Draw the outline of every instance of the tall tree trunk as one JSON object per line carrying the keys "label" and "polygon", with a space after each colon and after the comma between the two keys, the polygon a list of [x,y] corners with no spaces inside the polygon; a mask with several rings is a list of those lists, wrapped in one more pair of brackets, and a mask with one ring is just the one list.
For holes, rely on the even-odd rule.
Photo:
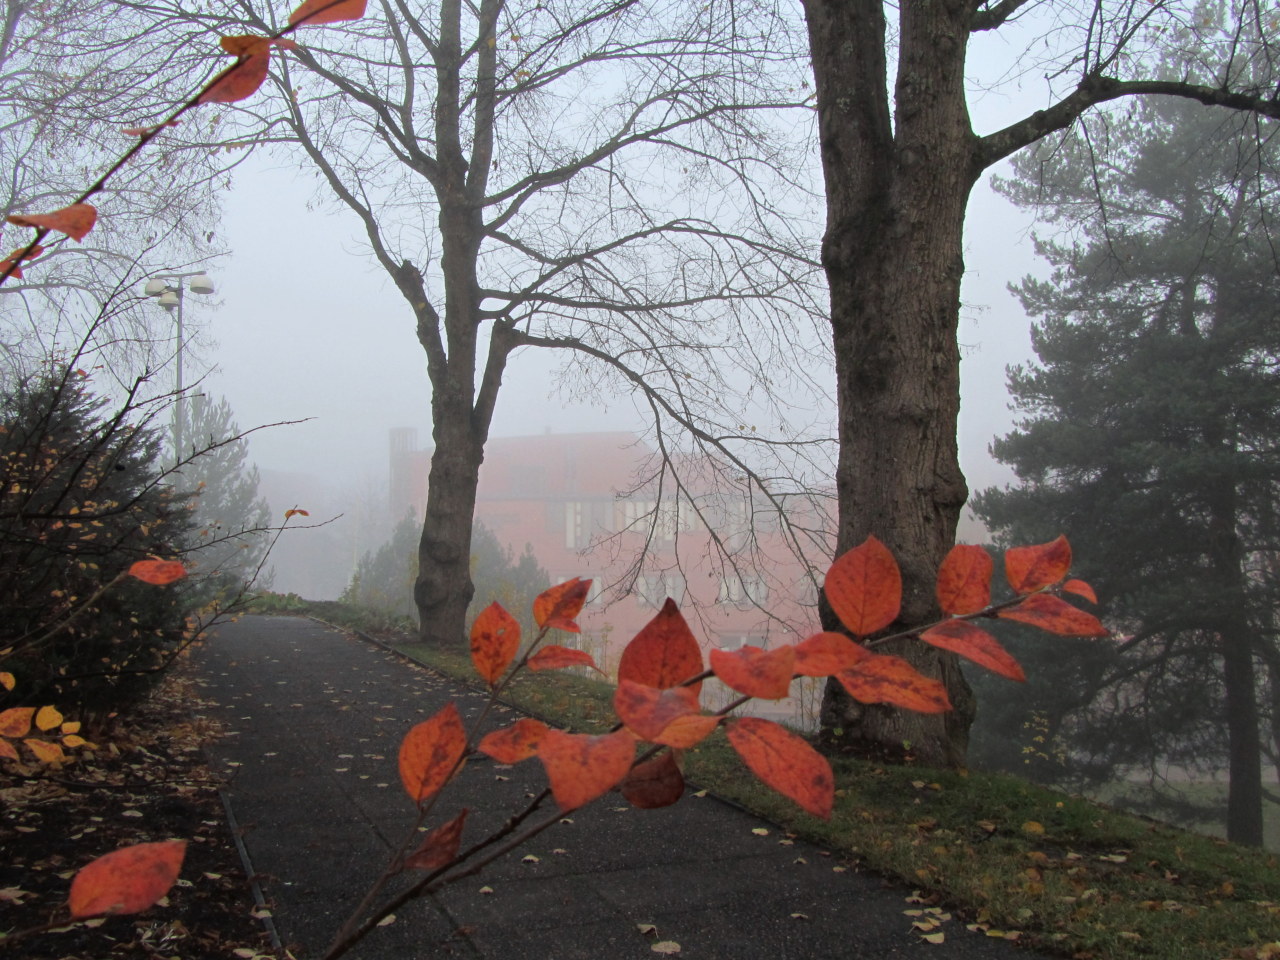
{"label": "tall tree trunk", "polygon": [[[922,624],[937,615],[934,587],[937,569],[952,544],[967,490],[959,465],[956,434],[959,405],[958,331],[964,214],[969,193],[981,170],[977,140],[970,128],[962,85],[969,7],[953,0],[904,6],[894,121],[889,120],[882,6],[877,0],[806,0],[817,87],[821,146],[829,204],[823,259],[831,290],[831,319],[836,363],[840,451],[837,480],[839,508],[838,551],[844,551],[873,533],[893,551],[902,569],[904,592],[901,616],[889,631]],[[912,641],[890,650],[946,684],[955,710],[944,715],[925,715],[853,702],[836,682],[829,683],[821,716],[830,741],[860,752],[892,758],[905,752],[934,766],[963,764],[975,702],[954,658]],[[837,627],[825,610],[826,626]]]}
{"label": "tall tree trunk", "polygon": [[[1223,661],[1223,677],[1228,745],[1228,769],[1227,836],[1230,841],[1260,848],[1263,843],[1263,806],[1260,721],[1254,651],[1254,633],[1249,620],[1249,591],[1244,551],[1237,525],[1241,510],[1235,476],[1229,473],[1218,478],[1208,493],[1209,506],[1208,547],[1210,576],[1217,582],[1210,615],[1217,621],[1217,637]],[[1206,444],[1224,459],[1234,459],[1237,452],[1234,438],[1216,424],[1206,434]],[[1223,411],[1224,422],[1231,412]]]}
{"label": "tall tree trunk", "polygon": [[460,420],[440,425],[433,432],[436,445],[432,454],[425,514],[418,552],[419,571],[413,592],[419,616],[419,632],[422,641],[433,646],[456,647],[464,643],[466,614],[475,589],[471,579],[470,548],[479,469],[483,456],[484,437],[476,438],[469,428],[470,403],[466,403]]}

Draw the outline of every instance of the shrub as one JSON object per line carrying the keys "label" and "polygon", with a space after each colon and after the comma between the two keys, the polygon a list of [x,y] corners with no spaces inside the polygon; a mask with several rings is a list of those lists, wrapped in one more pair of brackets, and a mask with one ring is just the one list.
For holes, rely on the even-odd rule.
{"label": "shrub", "polygon": [[133,562],[155,556],[172,556],[191,532],[188,498],[162,481],[159,437],[129,398],[116,410],[107,399],[92,394],[83,375],[65,368],[58,368],[15,382],[0,392],[0,610],[0,649],[8,650],[3,665],[20,679],[18,689],[26,701],[76,702],[88,711],[107,711],[141,692],[165,656],[184,637],[188,587],[157,591],[124,576]]}

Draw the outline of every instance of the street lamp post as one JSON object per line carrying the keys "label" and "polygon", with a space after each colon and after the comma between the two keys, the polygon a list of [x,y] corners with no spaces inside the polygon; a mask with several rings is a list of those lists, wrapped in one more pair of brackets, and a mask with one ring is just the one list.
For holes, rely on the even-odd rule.
{"label": "street lamp post", "polygon": [[205,295],[212,294],[214,290],[211,280],[203,270],[158,275],[148,280],[144,288],[145,295],[157,298],[160,306],[175,315],[177,344],[176,354],[175,401],[173,425],[174,455],[175,462],[181,462],[185,431],[184,371],[183,367],[184,345],[183,310],[184,286],[183,281],[189,279],[187,286],[194,293]]}

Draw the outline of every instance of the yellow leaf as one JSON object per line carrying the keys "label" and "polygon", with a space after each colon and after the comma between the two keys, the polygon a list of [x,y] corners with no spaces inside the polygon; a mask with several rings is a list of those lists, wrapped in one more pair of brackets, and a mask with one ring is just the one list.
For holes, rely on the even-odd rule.
{"label": "yellow leaf", "polygon": [[67,758],[59,745],[55,743],[50,743],[36,739],[28,738],[23,741],[35,756],[42,762],[49,764],[55,764],[65,762]]}
{"label": "yellow leaf", "polygon": [[42,731],[46,732],[60,726],[64,720],[63,716],[54,706],[45,706],[40,708],[35,717],[35,725]]}
{"label": "yellow leaf", "polygon": [[5,690],[13,690],[16,684],[15,676],[11,673],[6,671],[0,671],[0,686],[3,686]]}
{"label": "yellow leaf", "polygon": [[69,748],[73,748],[86,745],[88,741],[78,735],[73,734],[63,735],[62,743]]}
{"label": "yellow leaf", "polygon": [[79,734],[81,727],[81,721],[68,721],[62,723],[60,730],[61,733],[66,734]]}
{"label": "yellow leaf", "polygon": [[945,940],[945,933],[942,931],[938,931],[931,933],[923,934],[920,939],[932,944],[942,944]]}
{"label": "yellow leaf", "polygon": [[1034,835],[1042,835],[1046,832],[1043,825],[1036,821],[1028,821],[1023,824],[1021,828],[1023,832]]}
{"label": "yellow leaf", "polygon": [[651,950],[656,953],[667,955],[672,955],[679,954],[681,950],[680,946],[677,942],[671,941],[661,941],[651,945]]}

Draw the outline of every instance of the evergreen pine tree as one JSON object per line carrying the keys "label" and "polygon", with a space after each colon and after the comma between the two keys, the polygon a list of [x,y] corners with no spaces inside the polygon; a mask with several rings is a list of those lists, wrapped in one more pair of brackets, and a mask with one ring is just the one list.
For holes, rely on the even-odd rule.
{"label": "evergreen pine tree", "polygon": [[[1079,549],[1078,570],[1093,583],[1117,636],[1108,640],[1055,645],[1051,665],[1027,668],[1033,684],[1021,699],[1022,711],[1043,710],[1050,736],[1064,742],[1078,768],[1098,779],[1137,766],[1229,769],[1227,824],[1229,838],[1257,846],[1262,840],[1260,683],[1276,678],[1276,485],[1280,475],[1280,288],[1271,227],[1280,153],[1258,135],[1252,121],[1156,100],[1134,104],[1097,136],[1044,147],[1016,163],[1018,177],[999,185],[1017,204],[1037,207],[1070,230],[1070,240],[1037,244],[1054,269],[1049,281],[1025,280],[1015,289],[1029,315],[1040,318],[1032,334],[1039,365],[1010,370],[1010,390],[1025,419],[993,448],[994,456],[1017,469],[1019,486],[980,493],[973,508],[1001,541],[1031,542],[1064,532]],[[1007,700],[1005,723],[1016,722],[1016,707]],[[1125,198],[1101,210],[1098,196]]]}
{"label": "evergreen pine tree", "polygon": [[187,428],[190,445],[198,454],[181,470],[179,485],[194,492],[193,513],[196,536],[192,558],[196,564],[196,573],[212,601],[234,597],[256,573],[269,546],[271,516],[269,504],[258,493],[259,477],[257,467],[247,462],[248,450],[227,399],[194,395],[188,399],[190,413]]}

